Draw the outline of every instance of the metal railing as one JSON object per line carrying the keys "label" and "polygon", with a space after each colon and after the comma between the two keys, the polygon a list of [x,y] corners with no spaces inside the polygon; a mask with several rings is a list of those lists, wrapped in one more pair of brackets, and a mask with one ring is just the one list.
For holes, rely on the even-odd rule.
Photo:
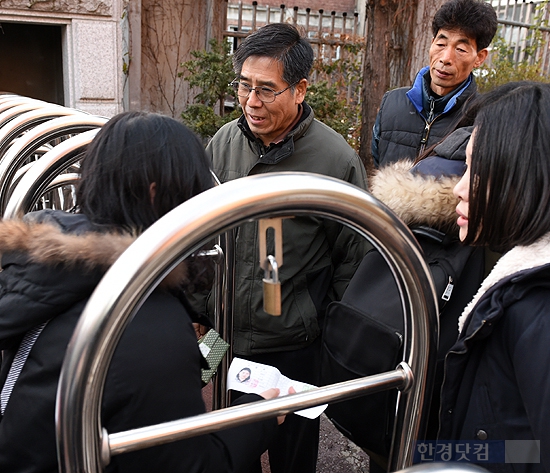
{"label": "metal railing", "polygon": [[[346,12],[326,11],[322,9],[315,11],[309,8],[288,8],[283,4],[278,6],[260,5],[256,1],[245,3],[241,1],[228,3],[227,9],[226,28],[224,32],[224,37],[231,40],[233,50],[239,45],[243,38],[260,27],[271,23],[288,22],[302,29],[313,48],[317,63],[330,64],[344,58],[351,64],[361,65],[364,49],[364,27],[357,11],[350,15]],[[334,82],[336,77],[341,77],[341,82],[347,84],[345,96],[348,103],[358,103],[360,87],[355,81],[349,82],[348,73],[333,70],[330,74],[314,68],[310,80],[314,83],[325,80],[330,84]]]}
{"label": "metal railing", "polygon": [[[79,178],[79,173],[64,173],[68,169],[79,161],[88,145],[100,129],[96,128],[76,135],[64,141],[47,152],[28,169],[12,191],[4,211],[4,218],[21,218],[26,213],[32,210],[43,196],[54,189],[67,186],[73,186]],[[70,207],[74,205],[74,201],[64,206],[62,207]]]}
{"label": "metal railing", "polygon": [[404,469],[397,473],[489,473],[486,469],[474,464],[451,462],[436,462],[432,463],[424,463],[415,465]]}
{"label": "metal railing", "polygon": [[[251,177],[219,185],[181,205],[161,219],[136,240],[106,274],[89,301],[77,327],[63,366],[58,393],[57,420],[58,452],[61,471],[100,471],[113,455],[161,444],[291,412],[315,405],[347,399],[388,389],[400,389],[389,470],[396,470],[411,465],[415,440],[422,436],[434,369],[437,340],[437,306],[429,273],[417,245],[408,228],[380,203],[361,189],[331,178],[305,173],[287,173]],[[404,360],[392,371],[277,399],[217,410],[211,413],[126,432],[108,433],[100,425],[100,400],[107,369],[116,344],[124,329],[147,296],[173,267],[207,242],[219,236],[220,246],[207,253],[219,260],[216,290],[216,328],[230,343],[232,334],[233,278],[234,252],[233,229],[246,221],[272,216],[311,215],[335,220],[354,229],[370,241],[382,254],[393,272],[400,291],[405,319]],[[83,114],[64,113],[36,123],[20,136],[14,137],[0,163],[0,201],[5,204],[4,218],[18,218],[34,208],[44,195],[60,187],[72,185],[80,177],[73,167],[106,119]],[[225,379],[229,357],[225,357],[215,381],[214,409],[224,406],[227,395]],[[25,100],[0,95],[0,107],[8,101],[18,102],[13,108],[21,105]],[[36,161],[25,162],[34,151],[40,156]],[[48,104],[40,104],[40,111],[48,110]],[[56,142],[60,135],[64,135],[64,141]]]}
{"label": "metal railing", "polygon": [[[57,432],[59,461],[63,472],[99,472],[114,454],[161,444],[230,427],[328,402],[346,399],[389,388],[401,389],[396,417],[396,436],[390,462],[392,471],[411,465],[414,442],[421,435],[433,373],[437,335],[437,308],[430,276],[419,249],[407,227],[382,205],[366,192],[336,179],[306,173],[283,173],[248,177],[222,184],[185,202],[155,223],[128,248],[107,272],[92,295],[75,330],[62,368],[57,403]],[[313,215],[337,220],[354,229],[374,244],[386,259],[395,275],[402,298],[406,322],[403,362],[393,371],[277,399],[258,402],[122,433],[108,433],[100,425],[100,399],[108,366],[117,342],[126,326],[147,296],[173,267],[219,233],[225,232],[246,221],[271,215],[284,216],[302,214]]]}
{"label": "metal railing", "polygon": [[288,8],[283,4],[276,7],[265,5],[258,5],[258,2],[254,1],[250,3],[229,3],[227,9],[226,27],[225,36],[234,38],[234,46],[236,47],[242,38],[264,25],[279,22],[288,22],[303,29],[309,41],[317,51],[316,57],[330,62],[339,58],[340,54],[340,48],[350,42],[356,41],[363,36],[364,32],[357,11],[350,15],[346,12],[326,11],[322,9],[315,11],[309,8]]}
{"label": "metal railing", "polygon": [[[346,45],[353,44],[356,49],[359,45],[359,50],[352,55],[361,63],[364,52],[364,29],[368,27],[358,13],[350,14],[343,12],[319,10],[315,11],[309,8],[287,8],[284,4],[279,6],[259,5],[257,1],[239,2],[228,2],[225,37],[233,39],[233,47],[237,46],[243,38],[258,28],[267,24],[281,22],[288,22],[298,26],[304,30],[308,40],[312,44],[317,60],[330,63],[342,57],[342,52]],[[542,74],[550,74],[550,6],[541,1],[487,0],[496,10],[500,27],[499,34],[512,51],[511,62],[516,63],[526,60],[531,63],[540,62]],[[495,53],[489,55],[487,63],[490,65]],[[541,34],[536,41],[534,34],[537,30]],[[311,81],[316,82],[318,77],[314,74]],[[326,76],[319,76],[319,80],[323,80]]]}
{"label": "metal railing", "polygon": [[[91,115],[85,112],[13,94],[0,94],[0,211],[5,218],[21,217],[25,213],[37,208],[57,208],[66,209],[74,206],[74,184],[78,178],[78,169],[74,168],[91,139],[103,124],[107,122],[107,118]],[[14,192],[14,200],[10,199]]]}
{"label": "metal railing", "polygon": [[26,160],[30,158],[34,151],[46,143],[61,137],[84,132],[98,128],[107,122],[108,119],[91,115],[79,114],[77,113],[48,120],[35,126],[16,141],[6,152],[0,159],[0,211],[5,211],[12,188],[12,182],[16,172],[19,167],[24,164]]}

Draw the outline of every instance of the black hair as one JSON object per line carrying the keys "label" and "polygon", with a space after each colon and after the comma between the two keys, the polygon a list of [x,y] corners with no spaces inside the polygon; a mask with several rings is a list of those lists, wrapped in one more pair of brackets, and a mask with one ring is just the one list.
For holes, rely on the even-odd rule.
{"label": "black hair", "polygon": [[307,79],[312,68],[314,56],[312,48],[308,41],[301,35],[295,26],[285,23],[274,23],[262,27],[245,38],[236,50],[233,56],[234,71],[238,77],[241,73],[244,62],[251,56],[270,57],[282,63],[283,75],[282,79],[289,84],[294,84],[303,79]]}
{"label": "black hair", "polygon": [[477,51],[487,48],[491,42],[497,30],[498,24],[496,12],[490,4],[482,0],[450,0],[441,6],[433,18],[432,27],[433,37],[435,38],[440,29],[449,30],[461,30],[470,38],[475,39]]}
{"label": "black hair", "polygon": [[474,124],[474,136],[470,174],[468,234],[464,240],[465,244],[487,245],[496,251],[505,252],[518,245],[529,245],[550,231],[550,158],[548,151],[550,147],[550,85],[534,82],[526,82],[502,98],[480,110]]}
{"label": "black hair", "polygon": [[[244,367],[237,373],[236,378],[239,382],[244,382],[251,378],[251,369],[247,367]],[[241,381],[239,377],[240,373],[242,372],[244,371],[248,372],[248,374],[247,378]]]}
{"label": "black hair", "polygon": [[[202,143],[187,127],[172,118],[158,114],[142,112],[125,112],[114,117],[105,124],[90,144],[81,162],[81,178],[77,190],[77,203],[79,211],[83,213],[97,226],[104,226],[113,230],[122,230],[140,233],[165,214],[186,200],[213,186],[213,179]],[[150,189],[153,182],[155,187],[153,199]]]}
{"label": "black hair", "polygon": [[458,118],[450,126],[445,138],[429,147],[415,159],[415,164],[424,159],[435,154],[434,149],[450,135],[459,128],[469,127],[473,126],[477,115],[480,109],[504,97],[512,91],[518,88],[533,83],[529,81],[516,81],[506,83],[489,91],[482,94],[475,94],[469,97],[462,107]]}

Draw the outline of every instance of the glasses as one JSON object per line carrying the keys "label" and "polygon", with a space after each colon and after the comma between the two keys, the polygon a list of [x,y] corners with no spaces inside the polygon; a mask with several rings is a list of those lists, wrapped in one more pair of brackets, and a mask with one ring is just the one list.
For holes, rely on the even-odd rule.
{"label": "glasses", "polygon": [[238,96],[244,98],[248,98],[251,92],[255,91],[257,97],[261,102],[266,103],[270,103],[274,102],[275,98],[298,83],[298,81],[290,85],[284,89],[280,91],[276,92],[270,88],[261,86],[251,87],[249,85],[236,81],[232,81],[229,85],[234,89]]}

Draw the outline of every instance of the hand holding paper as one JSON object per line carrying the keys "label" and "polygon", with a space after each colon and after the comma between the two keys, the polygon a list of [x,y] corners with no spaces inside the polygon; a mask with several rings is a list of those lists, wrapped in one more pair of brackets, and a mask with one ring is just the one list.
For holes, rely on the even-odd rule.
{"label": "hand holding paper", "polygon": [[[315,386],[290,379],[282,374],[278,369],[272,366],[261,364],[238,358],[234,358],[229,369],[227,379],[227,389],[230,389],[242,392],[259,394],[271,388],[279,388],[282,395],[287,394],[292,386],[297,393],[302,392],[316,388]],[[316,418],[326,409],[327,404],[294,412],[297,414],[312,419]]]}

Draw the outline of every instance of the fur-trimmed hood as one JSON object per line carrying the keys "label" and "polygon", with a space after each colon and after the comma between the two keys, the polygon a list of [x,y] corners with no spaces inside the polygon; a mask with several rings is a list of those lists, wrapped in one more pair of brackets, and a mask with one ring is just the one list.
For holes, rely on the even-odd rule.
{"label": "fur-trimmed hood", "polygon": [[[136,235],[93,231],[93,226],[84,215],[74,214],[64,212],[47,210],[45,211],[28,214],[24,220],[8,220],[0,221],[0,262],[3,255],[7,253],[16,253],[25,255],[29,263],[43,264],[51,266],[60,264],[71,269],[78,266],[84,270],[99,270],[106,272],[116,260],[136,239]],[[185,286],[189,283],[186,264],[182,263],[175,268],[161,284],[164,288]]]}
{"label": "fur-trimmed hood", "polygon": [[[137,237],[131,235],[101,232],[96,229],[84,215],[49,210],[28,214],[24,220],[0,220],[0,251],[2,270],[0,274],[0,345],[13,337],[24,333],[33,327],[56,317],[73,307],[86,301],[108,269]],[[188,283],[186,263],[182,263],[169,274],[160,285],[163,290],[172,290],[185,287]]]}
{"label": "fur-trimmed hood", "polygon": [[79,265],[89,269],[96,268],[102,268],[106,271],[130,244],[135,240],[134,236],[106,233],[88,232],[84,234],[78,234],[64,233],[62,228],[51,223],[44,223],[28,222],[17,220],[5,220],[0,222],[0,256],[9,253],[20,253],[26,255],[30,263],[53,265],[62,264],[68,267]]}
{"label": "fur-trimmed hood", "polygon": [[380,169],[370,180],[370,191],[372,195],[384,203],[410,227],[425,225],[435,228],[446,233],[454,233],[458,232],[456,208],[458,200],[453,194],[453,189],[461,176],[448,176],[438,177],[412,173],[412,161],[403,160],[388,165]]}

